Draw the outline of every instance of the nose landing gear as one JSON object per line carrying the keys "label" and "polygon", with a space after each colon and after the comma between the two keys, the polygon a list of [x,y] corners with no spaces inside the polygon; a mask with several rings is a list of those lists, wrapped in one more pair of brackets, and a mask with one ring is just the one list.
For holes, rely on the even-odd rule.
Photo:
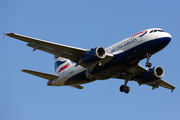
{"label": "nose landing gear", "polygon": [[146,54],[147,60],[147,61],[145,65],[147,67],[151,68],[152,64],[152,63],[149,62],[151,56],[152,55],[148,53]]}

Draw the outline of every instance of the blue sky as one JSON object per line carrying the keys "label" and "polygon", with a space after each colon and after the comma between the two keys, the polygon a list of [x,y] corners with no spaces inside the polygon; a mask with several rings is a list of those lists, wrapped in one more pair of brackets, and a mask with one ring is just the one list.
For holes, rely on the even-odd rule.
{"label": "blue sky", "polygon": [[[37,120],[41,119],[45,120],[54,119],[70,120],[74,119],[83,120],[111,120],[109,119],[117,120],[121,119],[126,120],[134,119],[143,120],[159,120],[180,119],[179,110],[180,112],[180,94],[179,86],[180,82],[179,77],[179,63],[180,59],[179,54],[179,40],[180,16],[179,17],[180,6],[179,8],[180,0],[153,0],[149,1],[139,0],[134,1],[106,0],[48,0],[3,0],[0,5],[0,32],[2,36],[0,39],[0,53],[1,57],[0,62],[0,119],[5,120]],[[152,91],[151,87],[143,85],[139,87],[136,82],[129,82],[128,85],[131,89],[130,93],[126,94],[119,92],[120,85],[124,84],[124,80],[112,79],[85,84],[83,90],[79,90],[69,87],[49,87],[46,80],[21,72],[22,69],[30,69],[44,72],[54,74],[54,62],[53,55],[40,51],[33,52],[31,48],[27,47],[25,43],[9,37],[3,38],[3,32],[12,32],[41,39],[49,41],[77,47],[87,49],[93,48],[98,46],[107,47],[145,29],[156,27],[161,28],[172,35],[172,40],[166,48],[150,58],[154,66],[161,66],[165,72],[163,79],[169,82],[177,87],[172,94],[170,90],[162,88],[156,89]],[[139,63],[144,66],[146,60]]]}

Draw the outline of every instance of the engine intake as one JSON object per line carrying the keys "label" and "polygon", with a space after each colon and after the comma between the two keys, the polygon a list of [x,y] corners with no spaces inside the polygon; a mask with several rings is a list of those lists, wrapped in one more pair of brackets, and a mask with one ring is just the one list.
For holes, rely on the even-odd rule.
{"label": "engine intake", "polygon": [[98,47],[96,50],[96,54],[98,58],[102,59],[106,56],[105,51],[105,49],[101,47]]}
{"label": "engine intake", "polygon": [[150,69],[141,75],[141,76],[138,82],[140,85],[143,84],[154,82],[159,79],[161,79],[164,75],[164,70],[160,67],[155,67],[151,69]]}

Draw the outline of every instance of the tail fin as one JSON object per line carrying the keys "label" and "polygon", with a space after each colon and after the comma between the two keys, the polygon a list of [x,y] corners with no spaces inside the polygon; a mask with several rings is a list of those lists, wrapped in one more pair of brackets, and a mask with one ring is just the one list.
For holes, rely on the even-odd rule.
{"label": "tail fin", "polygon": [[54,56],[55,70],[56,75],[57,74],[64,70],[70,66],[72,65],[72,64],[69,59],[64,59],[66,58],[58,57],[56,60],[56,56]]}

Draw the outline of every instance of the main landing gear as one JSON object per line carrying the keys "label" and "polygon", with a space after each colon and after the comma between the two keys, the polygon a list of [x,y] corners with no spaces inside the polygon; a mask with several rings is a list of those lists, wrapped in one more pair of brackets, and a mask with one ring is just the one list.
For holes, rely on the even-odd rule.
{"label": "main landing gear", "polygon": [[121,92],[125,92],[126,94],[129,93],[130,89],[131,88],[127,86],[127,82],[131,79],[132,75],[128,73],[124,73],[126,74],[125,84],[120,86],[120,90]]}
{"label": "main landing gear", "polygon": [[90,82],[92,78],[91,74],[89,74],[88,70],[89,72],[89,66],[86,67],[86,72],[82,74],[83,79],[88,81],[89,82]]}
{"label": "main landing gear", "polygon": [[90,82],[92,77],[88,72],[87,74],[86,72],[82,74],[83,79],[88,81],[89,82]]}
{"label": "main landing gear", "polygon": [[[124,73],[126,77],[125,80],[125,84],[120,86],[120,90],[121,92],[125,92],[126,94],[129,93],[130,89],[131,88],[127,86],[127,82],[130,80],[131,80],[132,76],[133,75],[127,72],[126,72]],[[152,64],[152,63],[149,62],[151,55],[152,54],[149,53],[145,54],[145,55],[147,59],[147,61],[145,65],[145,66],[151,68]]]}
{"label": "main landing gear", "polygon": [[152,63],[149,62],[151,56],[152,55],[148,53],[146,54],[147,60],[147,61],[145,65],[147,67],[151,68],[152,64]]}

